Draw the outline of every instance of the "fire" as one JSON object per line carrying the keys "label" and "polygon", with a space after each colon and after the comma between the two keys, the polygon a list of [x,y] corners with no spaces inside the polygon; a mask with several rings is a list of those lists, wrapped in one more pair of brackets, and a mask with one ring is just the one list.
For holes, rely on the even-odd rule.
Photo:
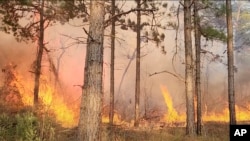
{"label": "fire", "polygon": [[54,114],[57,121],[58,122],[64,127],[72,127],[76,125],[76,120],[74,120],[75,114],[75,113],[71,107],[69,107],[64,99],[63,95],[58,92],[55,88],[48,84],[45,83],[48,82],[47,78],[43,76],[41,79],[44,82],[40,88],[39,94],[42,102],[47,109],[53,111],[53,115]]}
{"label": "fire", "polygon": [[[121,124],[122,123],[121,116],[116,113],[114,113],[114,115],[113,120],[114,124]],[[102,118],[102,123],[109,123],[109,116],[103,115]]]}
{"label": "fire", "polygon": [[[210,121],[229,122],[229,112],[228,108],[224,108],[224,109],[221,113],[217,113],[211,112],[205,115],[204,114],[203,121]],[[237,105],[235,106],[236,112],[236,117],[237,121],[249,121],[250,119],[250,109],[248,108],[243,108]],[[247,107],[249,107],[248,105]]]}
{"label": "fire", "polygon": [[[76,112],[68,105],[67,104],[62,94],[60,95],[58,91],[53,86],[45,75],[42,75],[40,81],[39,98],[40,102],[42,105],[42,109],[43,113],[47,113],[50,115],[51,112],[57,122],[61,124],[64,127],[72,127],[76,125],[77,123],[75,119],[76,115]],[[10,64],[6,66],[6,83],[4,87],[6,87],[6,89],[10,92],[6,92],[12,94],[10,93],[14,90],[10,90],[14,88],[16,93],[20,94],[21,102],[17,103],[18,104],[23,104],[23,106],[32,106],[33,104],[33,81],[28,79],[28,78],[24,79],[22,76],[17,73],[12,64]],[[8,98],[8,96],[5,97]]]}
{"label": "fire", "polygon": [[[50,80],[46,75],[41,75],[40,81],[39,96],[39,100],[42,105],[42,114],[47,114],[54,117],[56,121],[62,125],[64,127],[72,127],[76,126],[78,121],[77,119],[79,114],[75,107],[70,106],[65,99],[64,95],[60,93],[61,92],[57,89],[55,87]],[[5,82],[6,88],[11,89],[15,88],[18,92],[20,95],[21,102],[16,102],[17,105],[21,106],[20,103],[22,103],[22,106],[32,106],[33,104],[33,80],[28,78],[24,79],[23,75],[19,75],[12,64],[10,64],[6,66],[6,78]],[[122,124],[123,122],[120,115],[116,112],[114,114],[114,124]],[[104,113],[102,117],[102,122],[105,123],[109,123],[108,110],[107,108],[106,111],[104,109]],[[8,90],[11,92],[9,92],[11,96],[6,96],[6,98],[10,98],[9,103],[11,103],[14,94],[10,93],[13,91]],[[14,97],[15,99],[13,100],[17,101],[18,97]],[[44,74],[46,74],[45,71]]]}
{"label": "fire", "polygon": [[67,105],[66,101],[64,101],[64,98],[62,94],[60,95],[56,89],[49,84],[47,78],[44,76],[42,76],[41,79],[45,83],[41,83],[41,86],[39,91],[40,101],[43,103],[45,110],[52,111],[53,115],[54,114],[56,121],[60,123],[63,127],[71,127],[76,126],[77,123],[75,119],[75,114],[76,114],[71,107]]}
{"label": "fire", "polygon": [[[76,126],[78,121],[77,117],[79,113],[78,110],[69,105],[65,99],[64,95],[60,93],[60,91],[54,86],[50,80],[46,75],[42,75],[40,80],[39,99],[42,104],[43,112],[53,115],[56,121],[64,127],[72,127]],[[13,108],[19,108],[23,106],[33,106],[33,80],[25,79],[20,75],[16,71],[14,65],[10,64],[3,70],[6,74],[3,91],[7,95],[0,97],[0,100],[5,100],[9,101],[9,106]],[[161,120],[171,126],[176,125],[176,123],[185,123],[186,116],[185,113],[179,113],[174,107],[173,101],[171,96],[165,86],[160,86],[162,93],[167,108],[167,112],[166,112]],[[229,122],[229,112],[226,106],[220,113],[211,111],[207,111],[203,112],[202,118],[203,122],[213,121],[220,122]],[[236,104],[236,115],[237,121],[250,121],[250,104],[244,107]],[[122,120],[120,115],[116,111],[114,114],[114,124],[126,124],[126,122]],[[104,108],[102,118],[102,123],[109,123],[108,108]]]}
{"label": "fire", "polygon": [[[102,123],[109,123],[109,106],[105,105],[107,106],[103,106],[102,113]],[[121,116],[116,110],[114,112],[113,123],[117,125],[120,124],[124,123],[124,121],[122,121]]]}
{"label": "fire", "polygon": [[[162,95],[163,95],[166,106],[168,110],[167,114],[166,112],[163,119],[162,120],[167,123],[171,125],[170,126],[176,123],[186,122],[185,121],[186,117],[185,113],[183,113],[179,114],[173,106],[172,98],[171,97],[166,87],[165,86],[161,86]],[[213,121],[216,122],[229,122],[229,111],[227,107],[226,107],[219,113],[217,113],[213,111],[205,111],[202,116],[202,121],[205,122]],[[250,121],[250,104],[244,107],[237,105],[235,106],[236,112],[236,117],[237,121],[241,122],[242,121]]]}
{"label": "fire", "polygon": [[172,98],[171,97],[166,87],[162,86],[161,87],[162,95],[163,95],[165,103],[167,107],[168,111],[164,116],[163,120],[171,125],[172,124],[174,124],[176,122],[181,122],[185,121],[185,116],[181,114],[178,114],[174,107],[173,106]]}

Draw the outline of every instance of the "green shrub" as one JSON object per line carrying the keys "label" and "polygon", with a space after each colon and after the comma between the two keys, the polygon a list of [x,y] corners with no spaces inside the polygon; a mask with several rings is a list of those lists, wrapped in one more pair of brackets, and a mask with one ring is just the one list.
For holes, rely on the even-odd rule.
{"label": "green shrub", "polygon": [[39,135],[37,131],[38,125],[38,121],[36,117],[31,113],[26,113],[21,115],[17,114],[15,117],[15,119],[17,123],[16,128],[16,135],[20,141],[39,141]]}
{"label": "green shrub", "polygon": [[52,124],[56,122],[50,117],[44,115],[42,118],[41,120],[40,118],[39,126],[39,130],[40,136],[42,139],[44,141],[44,140],[49,141],[53,141],[55,140],[54,136],[55,138],[55,127],[53,126],[56,126]]}
{"label": "green shrub", "polygon": [[15,126],[14,120],[12,118],[8,118],[10,117],[6,114],[1,114],[0,117],[0,139],[1,141],[4,140],[2,141],[9,140],[7,141],[11,140],[14,140],[15,131],[16,130],[12,127]]}
{"label": "green shrub", "polygon": [[34,114],[30,112],[25,112],[27,113],[18,114],[14,115],[0,114],[0,140],[3,141],[53,141],[55,133],[54,134],[54,129],[48,117],[41,119],[37,118]]}

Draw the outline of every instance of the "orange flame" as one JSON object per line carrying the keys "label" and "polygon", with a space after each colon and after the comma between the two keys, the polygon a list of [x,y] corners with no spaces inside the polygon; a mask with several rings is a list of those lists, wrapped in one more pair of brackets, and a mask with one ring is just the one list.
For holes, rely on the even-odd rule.
{"label": "orange flame", "polygon": [[[225,122],[229,122],[229,112],[228,108],[224,108],[224,109],[221,113],[217,113],[211,112],[205,115],[204,114],[203,121],[214,121]],[[243,108],[237,105],[235,107],[236,113],[236,117],[237,121],[249,121],[250,119],[250,112],[249,108]],[[249,107],[248,105],[247,107]]]}
{"label": "orange flame", "polygon": [[176,122],[181,122],[185,121],[185,116],[183,115],[178,114],[174,107],[173,106],[172,98],[171,97],[166,87],[162,86],[161,87],[162,95],[163,95],[165,103],[167,107],[168,111],[164,116],[163,120],[170,124],[170,125],[175,123]]}
{"label": "orange flame", "polygon": [[[180,114],[177,112],[173,106],[172,98],[171,97],[166,87],[165,86],[161,86],[162,95],[163,95],[165,103],[167,107],[168,111],[164,116],[163,121],[170,124],[181,122],[185,122],[186,116],[184,113]],[[218,122],[229,122],[229,111],[227,107],[220,112],[222,113],[218,113],[211,111],[207,112],[206,110],[205,114],[202,117],[203,122],[213,121]],[[237,105],[235,106],[236,112],[236,117],[237,121],[249,121],[250,119],[250,104],[246,106],[245,107],[245,108],[241,106],[241,107]]]}
{"label": "orange flame", "polygon": [[[58,94],[55,89],[49,82],[49,81],[45,76],[41,76],[41,82],[39,92],[39,97],[40,101],[44,106],[44,111],[52,111],[52,112],[55,117],[56,121],[62,125],[64,127],[71,127],[76,126],[77,123],[75,119],[76,115],[76,114],[70,106],[68,106],[64,100],[63,96]],[[23,104],[27,106],[32,106],[33,104],[33,92],[32,94],[33,87],[33,83],[30,81],[24,79],[16,73],[15,74],[18,79],[18,85],[16,85],[19,89]]]}
{"label": "orange flame", "polygon": [[[114,114],[113,120],[114,124],[117,124],[115,125],[123,123],[122,119],[121,121],[121,116],[119,114],[115,113]],[[103,115],[102,118],[102,123],[109,123],[109,116]]]}

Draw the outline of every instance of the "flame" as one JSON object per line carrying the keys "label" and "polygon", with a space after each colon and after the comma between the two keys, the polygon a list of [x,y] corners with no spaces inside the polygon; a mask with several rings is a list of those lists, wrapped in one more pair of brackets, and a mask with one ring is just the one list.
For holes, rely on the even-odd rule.
{"label": "flame", "polygon": [[69,106],[67,104],[64,100],[64,99],[63,95],[58,93],[56,89],[49,84],[47,84],[45,83],[49,81],[45,76],[42,76],[43,83],[40,88],[39,94],[42,102],[47,109],[53,111],[54,116],[55,114],[56,121],[60,123],[63,127],[72,127],[77,125],[76,120],[74,120],[75,115],[75,111]]}
{"label": "flame", "polygon": [[[42,105],[42,113],[47,113],[55,117],[56,122],[60,123],[63,127],[73,127],[77,125],[78,119],[77,121],[78,115],[78,110],[68,104],[67,103],[63,94],[59,94],[61,93],[54,87],[47,75],[41,75],[40,81],[39,96],[39,100]],[[15,86],[16,86],[21,96],[21,100],[24,106],[33,106],[33,80],[31,79],[24,79],[23,75],[18,74],[16,70],[12,69],[13,64],[9,64],[7,70],[8,68],[9,73],[6,75],[11,75],[11,78],[15,78],[12,80],[8,80],[8,85]],[[123,122],[120,115],[116,112],[114,114],[114,124],[122,124]],[[102,122],[104,123],[108,123],[109,119],[108,114],[102,116]],[[108,111],[105,112],[108,113]]]}
{"label": "flame", "polygon": [[[49,79],[44,75],[42,75],[40,80],[39,99],[41,104],[43,105],[42,110],[45,112],[52,112],[52,113],[55,118],[55,120],[59,123],[64,127],[71,127],[76,126],[77,122],[76,121],[78,120],[75,120],[76,114],[73,110],[65,101],[63,95],[60,95],[53,86],[49,83]],[[13,69],[11,69],[7,70],[11,73],[7,74],[7,75],[11,74],[14,79],[10,80],[12,81],[11,83],[15,84],[21,96],[21,100],[24,106],[32,106],[33,104],[33,84],[32,80],[26,79],[25,79],[20,75]],[[8,68],[11,68],[11,64],[10,67]]]}
{"label": "flame", "polygon": [[[104,105],[102,109],[102,123],[109,123],[109,115],[110,109],[108,105]],[[125,122],[123,121],[122,120],[121,116],[115,109],[114,111],[113,120],[113,124],[118,125],[119,125],[123,123]]]}
{"label": "flame", "polygon": [[[165,86],[161,86],[162,95],[163,95],[166,106],[168,110],[165,114],[162,120],[165,122],[170,124],[170,126],[174,124],[175,123],[185,122],[186,117],[185,113],[183,113],[179,114],[173,106],[173,102],[171,97],[166,87]],[[203,112],[206,113],[202,115],[202,121],[205,122],[213,121],[216,122],[229,122],[229,112],[228,107],[226,107],[219,113],[217,113],[213,111],[207,111]],[[236,117],[237,121],[249,121],[250,119],[250,104],[244,107],[237,105],[235,106],[236,112]],[[195,108],[196,110],[196,107]]]}
{"label": "flame", "polygon": [[[225,122],[229,122],[229,112],[228,108],[224,108],[221,113],[217,113],[211,112],[206,115],[204,115],[203,120],[204,121],[214,121]],[[246,108],[241,107],[237,105],[235,105],[236,115],[237,122],[238,121],[249,121],[250,119],[250,111],[248,107],[250,107],[250,106],[246,106]]]}
{"label": "flame", "polygon": [[[39,100],[42,105],[42,114],[46,114],[47,113],[54,117],[56,121],[56,122],[60,123],[63,127],[72,127],[76,126],[78,121],[77,119],[79,114],[75,107],[70,106],[65,99],[64,95],[59,92],[52,83],[48,77],[47,78],[46,72],[44,72],[40,79],[39,98]],[[14,69],[12,64],[10,64],[6,66],[7,73],[6,71],[6,87],[17,87],[21,97],[21,102],[22,102],[24,106],[33,106],[33,80],[28,78],[26,79],[21,75],[17,73],[18,72]],[[124,122],[121,119],[121,117],[116,111],[114,114],[114,124],[120,124]],[[108,123],[109,121],[108,113],[108,109],[103,113],[107,113],[102,115],[102,122],[104,123]],[[78,106],[80,105],[74,104]]]}
{"label": "flame", "polygon": [[74,121],[75,113],[67,104],[64,100],[63,95],[59,95],[54,88],[49,85],[45,85],[45,87],[41,87],[39,92],[40,96],[40,98],[45,107],[49,112],[50,109],[53,113],[57,122],[58,122],[64,127],[71,127],[76,126],[77,123],[75,119]]}
{"label": "flame", "polygon": [[[78,116],[79,112],[65,101],[65,96],[56,89],[48,78],[45,74],[41,76],[39,95],[39,99],[43,105],[44,111],[47,112],[51,112],[55,118],[55,120],[59,123],[64,127],[73,127],[77,125],[78,120],[76,120]],[[33,106],[33,80],[25,79],[15,71],[13,65],[10,64],[8,70],[7,74],[15,79],[9,79],[6,76],[6,86],[17,87],[18,90],[21,96],[21,100],[23,105],[28,106]],[[173,101],[171,96],[165,86],[160,86],[162,93],[167,108],[167,112],[166,112],[161,120],[170,125],[175,125],[175,123],[185,123],[186,116],[185,113],[179,113],[174,107]],[[229,122],[229,112],[226,106],[220,113],[212,111],[207,111],[203,112],[202,118],[203,122],[211,121],[222,122]],[[250,121],[250,104],[244,107],[242,106],[236,105],[236,115],[237,121]],[[120,115],[116,111],[114,114],[114,124],[126,124],[126,122],[122,120]],[[102,122],[107,123],[110,121],[107,112],[102,115]]]}
{"label": "flame", "polygon": [[171,124],[173,124],[178,121],[179,122],[185,121],[185,116],[181,114],[180,113],[179,115],[173,106],[172,98],[169,93],[166,87],[165,86],[161,86],[162,95],[163,95],[165,103],[167,107],[168,111],[164,116],[163,120],[168,123]]}
{"label": "flame", "polygon": [[[117,125],[118,124],[124,123],[123,122],[121,119],[121,117],[118,113],[114,113],[113,122],[113,123]],[[109,123],[109,116],[105,115],[103,115],[102,118],[102,123]]]}

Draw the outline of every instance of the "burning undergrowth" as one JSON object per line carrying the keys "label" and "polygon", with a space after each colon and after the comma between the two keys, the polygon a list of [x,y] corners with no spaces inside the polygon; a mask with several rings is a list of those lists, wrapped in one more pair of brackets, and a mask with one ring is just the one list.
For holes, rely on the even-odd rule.
{"label": "burning undergrowth", "polygon": [[[170,126],[183,126],[185,125],[186,115],[185,113],[177,112],[177,111],[174,107],[173,103],[172,98],[166,86],[161,86],[162,95],[163,95],[167,110],[167,111],[164,115],[164,117],[160,120],[163,122],[168,124],[165,125]],[[216,111],[208,111],[206,107],[208,107],[206,105],[204,106],[202,118],[203,122],[229,122],[229,111],[227,106],[229,106],[226,104],[220,104],[222,110]],[[249,122],[250,120],[250,104],[248,104],[245,106],[235,105],[236,111],[237,122]],[[195,105],[195,109],[196,111],[196,107]]]}
{"label": "burning undergrowth", "polygon": [[[4,84],[1,89],[0,96],[1,111],[11,113],[17,113],[21,111],[24,111],[31,108],[33,104],[33,85],[32,79],[24,78],[18,73],[17,69],[17,65],[9,64],[2,69],[2,71],[4,74]],[[48,115],[55,118],[55,121],[64,127],[71,127],[76,126],[77,122],[76,115],[76,111],[65,101],[64,97],[56,87],[57,86],[53,86],[52,82],[49,78],[44,75],[42,75],[40,80],[39,99],[40,104],[38,109],[38,116]]]}
{"label": "burning undergrowth", "polygon": [[[62,91],[55,84],[53,80],[44,73],[41,76],[40,84],[39,97],[40,104],[39,109],[38,116],[43,117],[41,116],[48,115],[54,118],[57,123],[64,127],[69,128],[77,126],[79,114],[79,103],[77,102],[73,104],[73,105],[69,103],[70,99],[64,95]],[[20,111],[24,111],[31,108],[33,104],[33,80],[24,77],[18,73],[17,68],[18,66],[11,63],[2,68],[2,72],[4,75],[4,80],[3,85],[0,90],[0,102],[1,112],[15,113],[19,113]],[[166,112],[162,112],[158,110],[149,110],[142,117],[140,121],[140,126],[148,128],[158,128],[167,126],[170,127],[181,127],[185,126],[186,118],[185,109],[181,112],[176,109],[170,93],[165,85],[160,87],[162,94],[166,107]],[[215,111],[207,110],[205,104],[203,111],[203,122],[215,121],[216,122],[229,122],[227,104],[219,112]],[[247,105],[244,107],[236,105],[237,116],[237,120],[241,122],[250,120],[250,105]],[[133,120],[123,120],[127,117],[122,117],[120,111],[115,111],[114,118],[114,125],[121,125],[129,127],[133,127]],[[102,123],[109,123],[109,110],[108,106],[104,106],[102,113]]]}

